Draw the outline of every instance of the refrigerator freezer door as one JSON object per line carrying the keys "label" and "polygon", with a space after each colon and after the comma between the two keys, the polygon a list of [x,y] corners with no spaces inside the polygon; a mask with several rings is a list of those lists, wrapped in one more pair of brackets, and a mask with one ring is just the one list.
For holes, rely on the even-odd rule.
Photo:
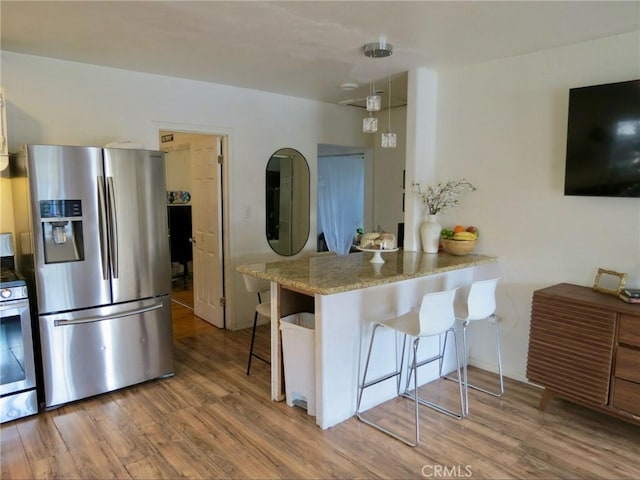
{"label": "refrigerator freezer door", "polygon": [[[93,147],[74,147],[39,145],[30,145],[26,148],[29,183],[31,195],[30,199],[37,292],[38,310],[43,313],[85,308],[111,303],[111,289],[108,273],[105,269],[107,251],[101,224],[101,203],[99,189],[104,182],[103,175],[102,149]],[[64,225],[66,232],[74,233],[73,237],[66,235],[52,235],[58,225]],[[45,255],[45,248],[65,250],[65,256]]]}
{"label": "refrigerator freezer door", "polygon": [[39,317],[42,348],[45,406],[50,408],[83,398],[103,393],[173,373],[173,353],[170,296],[166,296],[147,300],[63,314],[43,315]]}
{"label": "refrigerator freezer door", "polygon": [[169,294],[171,287],[171,275],[166,204],[166,187],[164,154],[159,152],[119,149],[104,149],[104,155],[110,230],[111,262],[113,302],[117,303],[160,295]]}

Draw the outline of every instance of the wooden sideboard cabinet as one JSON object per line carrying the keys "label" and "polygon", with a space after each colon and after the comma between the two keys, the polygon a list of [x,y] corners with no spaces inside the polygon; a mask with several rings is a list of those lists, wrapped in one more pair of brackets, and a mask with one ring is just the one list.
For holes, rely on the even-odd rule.
{"label": "wooden sideboard cabinet", "polygon": [[540,403],[540,409],[544,409],[550,400],[556,395],[571,401],[599,410],[640,425],[640,304],[629,304],[611,295],[593,291],[592,288],[563,283],[535,291],[533,296],[532,305],[528,356],[526,373],[528,380],[545,388]]}

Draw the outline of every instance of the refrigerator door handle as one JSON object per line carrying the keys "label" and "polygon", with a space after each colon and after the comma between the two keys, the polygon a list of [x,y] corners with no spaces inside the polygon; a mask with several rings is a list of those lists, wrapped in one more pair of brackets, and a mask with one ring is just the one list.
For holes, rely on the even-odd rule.
{"label": "refrigerator door handle", "polygon": [[104,180],[102,176],[98,176],[97,179],[98,194],[99,238],[100,252],[102,268],[102,274],[103,280],[108,280],[108,270],[107,237],[107,229],[106,210],[104,186]]}
{"label": "refrigerator door handle", "polygon": [[113,183],[113,177],[109,176],[107,179],[107,194],[109,205],[109,209],[110,231],[111,235],[110,239],[111,257],[111,265],[113,278],[118,278],[119,274],[118,249],[118,241],[117,218],[115,195],[115,191]]}
{"label": "refrigerator door handle", "polygon": [[58,319],[54,320],[54,326],[66,326],[90,323],[103,320],[120,318],[128,316],[136,315],[159,309],[163,307],[163,302],[158,302],[150,306],[141,307],[117,313],[113,315],[99,315],[73,319]]}

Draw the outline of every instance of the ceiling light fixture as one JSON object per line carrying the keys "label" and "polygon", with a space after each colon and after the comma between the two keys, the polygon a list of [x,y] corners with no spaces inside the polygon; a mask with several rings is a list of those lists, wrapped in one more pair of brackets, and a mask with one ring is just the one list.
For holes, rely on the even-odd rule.
{"label": "ceiling light fixture", "polygon": [[382,58],[390,56],[393,52],[393,45],[385,42],[382,38],[379,42],[375,42],[364,45],[363,49],[366,56],[372,58]]}
{"label": "ceiling light fixture", "polygon": [[388,127],[387,132],[382,133],[381,140],[381,148],[395,148],[397,145],[397,135],[391,132],[391,77],[389,77],[388,84]]}
{"label": "ceiling light fixture", "polygon": [[340,86],[341,89],[345,91],[349,91],[357,89],[359,85],[356,83],[352,83],[346,82],[348,83],[342,83]]}

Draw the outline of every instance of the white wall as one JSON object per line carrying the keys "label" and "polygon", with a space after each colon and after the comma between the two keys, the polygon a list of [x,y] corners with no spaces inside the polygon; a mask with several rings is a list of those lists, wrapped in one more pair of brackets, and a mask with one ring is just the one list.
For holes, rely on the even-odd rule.
{"label": "white wall", "polygon": [[[499,291],[499,312],[502,316],[506,374],[524,380],[531,297],[533,290],[562,281],[591,286],[598,266],[628,273],[630,286],[640,286],[640,200],[634,199],[563,197],[563,185],[568,89],[574,87],[640,78],[640,34],[635,33],[439,72],[437,101],[436,176],[443,179],[465,176],[480,188],[466,198],[462,205],[443,218],[443,224],[474,224],[481,229],[479,251],[499,256],[504,278]],[[315,250],[316,152],[317,143],[370,147],[369,139],[360,133],[361,110],[249,90],[72,63],[2,52],[2,83],[7,95],[9,146],[13,151],[21,143],[102,144],[117,140],[136,139],[156,149],[158,125],[193,125],[193,130],[230,134],[230,242],[232,246],[231,271],[240,263],[275,257],[264,239],[264,168],[271,152],[286,145],[304,153],[311,167],[311,232],[306,251]],[[228,318],[232,328],[251,317],[252,303],[246,300],[240,309],[231,301]],[[474,363],[488,367],[489,356],[478,349],[487,339],[477,334],[471,350]],[[227,295],[243,299],[244,289],[237,275],[229,282]],[[418,225],[406,225],[409,232]]]}
{"label": "white wall", "polygon": [[[32,143],[83,145],[103,145],[112,141],[134,140],[149,148],[158,148],[158,130],[165,129],[229,134],[229,230],[226,234],[231,250],[231,260],[227,266],[227,323],[230,328],[249,326],[252,320],[254,299],[246,295],[242,281],[234,269],[239,263],[278,258],[270,249],[265,239],[264,188],[265,166],[271,154],[281,147],[295,148],[307,158],[311,174],[311,230],[306,251],[316,251],[316,144],[367,145],[368,140],[361,132],[361,113],[359,109],[240,88],[139,73],[11,53],[2,51],[1,55],[2,83],[6,93],[9,148],[14,152],[21,144]],[[3,194],[2,211],[9,210]]]}
{"label": "white wall", "polygon": [[402,198],[404,191],[402,183],[402,173],[405,168],[406,150],[406,106],[391,109],[391,119],[392,131],[397,134],[397,148],[381,148],[381,133],[387,130],[387,120],[388,110],[383,110],[379,116],[379,130],[375,135],[374,172],[374,187],[375,195],[373,205],[374,227],[380,226],[383,230],[397,234],[397,224],[404,221]]}
{"label": "white wall", "polygon": [[[640,78],[640,33],[636,33],[440,72],[438,79],[437,155],[436,174],[439,179],[452,179],[464,176],[478,186],[478,191],[468,194],[460,205],[442,220],[443,225],[474,224],[480,229],[479,251],[499,257],[504,279],[499,289],[499,311],[503,320],[504,358],[507,376],[525,379],[531,297],[535,289],[562,282],[592,286],[598,266],[629,273],[628,286],[640,286],[640,199],[571,197],[563,195],[568,96],[570,88]],[[482,351],[489,343],[482,335],[471,345],[475,364],[486,366],[491,357]]]}

